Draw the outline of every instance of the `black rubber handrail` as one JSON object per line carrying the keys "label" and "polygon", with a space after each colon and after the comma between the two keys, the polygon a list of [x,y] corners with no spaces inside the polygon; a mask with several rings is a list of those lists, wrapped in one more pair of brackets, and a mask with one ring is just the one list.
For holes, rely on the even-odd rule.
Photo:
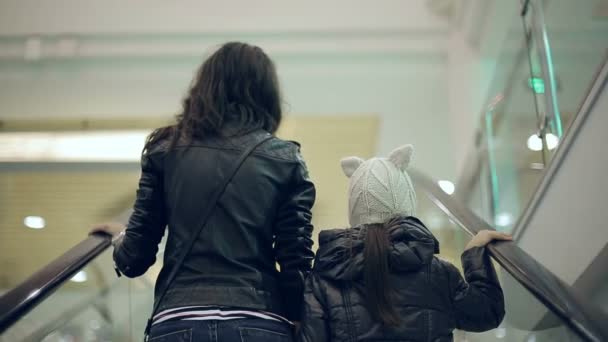
{"label": "black rubber handrail", "polygon": [[0,334],[43,301],[63,284],[70,279],[79,271],[108,248],[111,244],[111,236],[102,233],[91,235],[62,255],[55,259],[17,286],[0,297]]}
{"label": "black rubber handrail", "polygon": [[[581,338],[586,341],[608,341],[608,315],[592,304],[581,298],[572,291],[571,287],[564,283],[551,272],[520,248],[514,242],[496,242],[488,245],[489,253],[502,267],[506,271],[554,314],[559,318]],[[457,200],[443,191],[433,179],[415,170],[410,170],[410,174],[418,190],[423,191],[426,196],[455,222],[461,228],[471,235],[473,235],[482,230],[495,230],[490,225]]]}

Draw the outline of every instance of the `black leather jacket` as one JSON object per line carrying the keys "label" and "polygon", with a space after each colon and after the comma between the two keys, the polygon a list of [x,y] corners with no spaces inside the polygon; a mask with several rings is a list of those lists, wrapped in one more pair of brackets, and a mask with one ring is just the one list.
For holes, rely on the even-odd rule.
{"label": "black leather jacket", "polygon": [[365,306],[362,278],[364,239],[363,229],[322,231],[319,238],[320,246],[313,271],[306,282],[305,301],[305,310],[299,335],[299,341],[313,342],[338,341],[421,341],[444,342],[453,340],[452,332],[456,328],[469,331],[484,331],[498,327],[504,316],[504,297],[494,269],[485,248],[473,248],[463,253],[462,260],[466,283],[455,266],[434,256],[439,250],[439,244],[429,230],[416,217],[402,218],[399,226],[388,231],[391,244],[389,263],[392,270],[391,279],[396,293],[393,300],[402,322],[396,327],[385,327],[371,318]]}
{"label": "black leather jacket", "polygon": [[[307,169],[299,153],[299,145],[273,138],[260,146],[245,162],[219,201],[207,224],[161,303],[160,310],[181,306],[198,305],[211,305],[264,310],[283,315],[292,320],[299,320],[305,275],[309,273],[313,257],[311,211],[315,198],[315,187],[308,177]],[[264,138],[268,133],[258,131],[237,137],[196,140],[186,145],[180,144],[169,150],[167,142],[157,143],[142,157],[142,172],[134,208],[122,243],[115,248],[114,257],[117,268],[128,277],[140,276],[155,262],[159,244],[167,226],[168,233],[163,266],[156,284],[156,297],[160,287],[166,280],[178,257],[180,250],[200,223],[201,209],[245,148]]]}

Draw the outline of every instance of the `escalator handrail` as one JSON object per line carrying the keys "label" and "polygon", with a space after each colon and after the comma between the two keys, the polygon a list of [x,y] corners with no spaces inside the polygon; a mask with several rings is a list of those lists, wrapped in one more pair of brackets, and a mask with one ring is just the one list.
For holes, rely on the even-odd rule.
{"label": "escalator handrail", "polygon": [[[580,337],[587,341],[608,341],[608,315],[573,292],[569,286],[564,283],[551,272],[515,244],[511,242],[496,242],[487,246],[490,256],[498,262],[501,266],[505,270],[544,305],[566,324]],[[472,236],[482,230],[494,230],[490,225],[476,215],[468,208],[443,191],[431,178],[416,170],[409,171],[409,173],[418,189],[424,192],[427,197],[445,213],[460,227]]]}
{"label": "escalator handrail", "polygon": [[111,244],[111,236],[101,233],[91,235],[51,262],[28,278],[17,286],[0,297],[0,334],[38,305],[85,266],[108,248]]}

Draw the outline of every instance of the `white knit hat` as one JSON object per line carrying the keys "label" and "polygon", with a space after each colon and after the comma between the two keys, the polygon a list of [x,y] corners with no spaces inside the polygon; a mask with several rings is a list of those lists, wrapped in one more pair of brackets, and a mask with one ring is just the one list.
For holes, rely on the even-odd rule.
{"label": "white knit hat", "polygon": [[349,219],[351,227],[367,224],[383,223],[396,216],[415,216],[416,206],[416,195],[410,178],[406,171],[412,158],[413,152],[413,145],[406,145],[396,149],[386,158],[373,158],[366,161],[357,157],[349,157],[341,160],[341,166],[346,176],[350,178],[349,189]]}

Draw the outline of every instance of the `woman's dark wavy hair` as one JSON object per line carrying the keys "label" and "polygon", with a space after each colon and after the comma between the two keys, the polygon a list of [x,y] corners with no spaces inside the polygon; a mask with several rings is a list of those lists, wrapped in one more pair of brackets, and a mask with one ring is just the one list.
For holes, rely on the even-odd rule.
{"label": "woman's dark wavy hair", "polygon": [[225,134],[225,123],[231,122],[237,130],[230,132],[236,135],[260,129],[274,134],[278,128],[282,119],[281,98],[278,79],[274,63],[261,48],[241,42],[230,42],[221,46],[217,51],[207,58],[199,69],[186,97],[183,102],[183,111],[176,116],[176,124],[157,129],[148,137],[144,151],[161,140],[169,140],[172,149],[182,138],[187,141],[206,136],[221,136]]}

